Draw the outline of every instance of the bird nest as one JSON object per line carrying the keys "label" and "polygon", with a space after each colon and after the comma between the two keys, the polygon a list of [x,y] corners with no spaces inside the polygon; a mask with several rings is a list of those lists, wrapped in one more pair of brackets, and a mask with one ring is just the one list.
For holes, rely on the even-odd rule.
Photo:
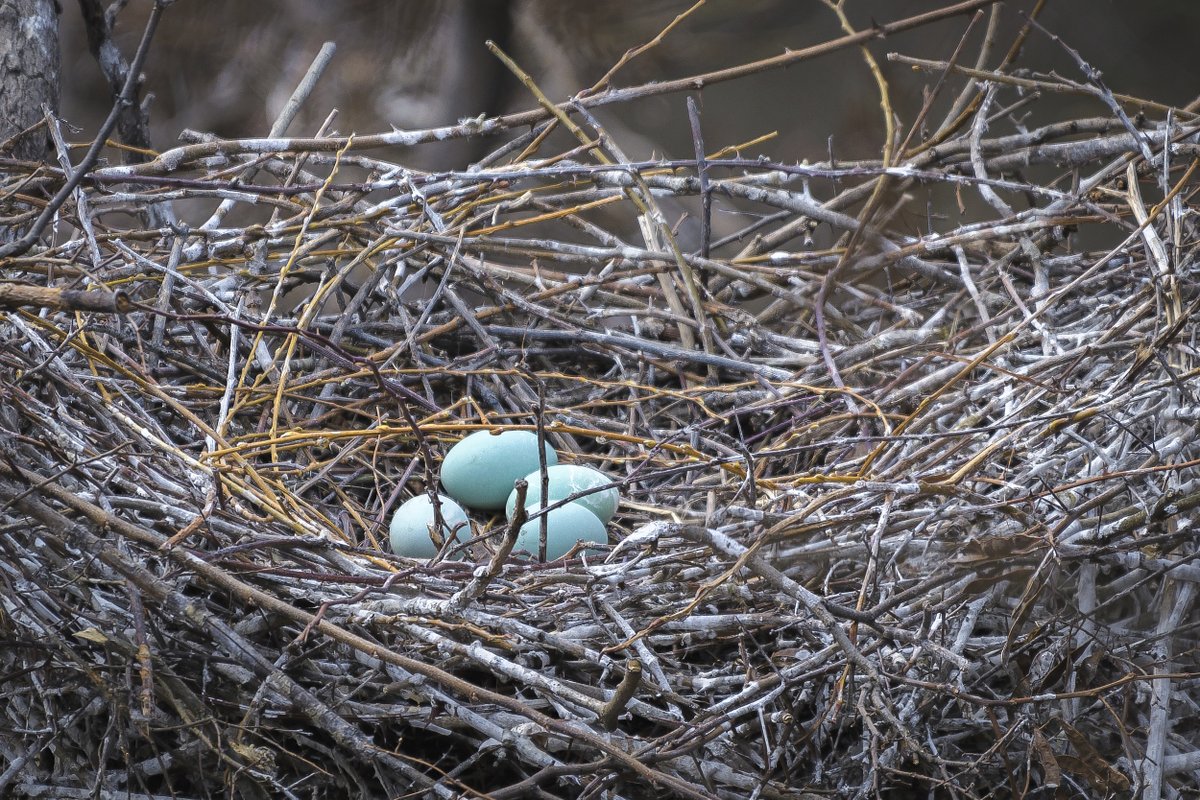
{"label": "bird nest", "polygon": [[[969,796],[1039,792],[1091,798],[1153,786],[1164,794],[1197,784],[1195,591],[1196,423],[1196,130],[1195,117],[1056,78],[1036,79],[972,73],[960,108],[936,131],[904,136],[880,160],[779,163],[703,146],[683,159],[628,160],[588,110],[630,96],[613,90],[560,107],[425,131],[338,138],[221,140],[197,135],[143,163],[103,166],[82,176],[32,250],[5,259],[0,481],[0,788],[19,797],[668,797]],[[548,563],[510,552],[515,526],[484,514],[429,562],[392,556],[385,533],[393,509],[436,484],[441,456],[460,437],[481,430],[535,430],[569,462],[601,469],[622,495],[607,546]],[[466,171],[420,173],[387,156],[388,146],[525,129]],[[68,180],[64,171],[9,162],[4,212],[19,233]],[[1014,110],[1046,112],[1051,89],[1110,99],[1111,115],[1023,126]],[[964,78],[955,64],[922,65],[943,81]],[[550,128],[583,137],[551,151]],[[939,213],[909,225],[905,210],[930,205]]]}

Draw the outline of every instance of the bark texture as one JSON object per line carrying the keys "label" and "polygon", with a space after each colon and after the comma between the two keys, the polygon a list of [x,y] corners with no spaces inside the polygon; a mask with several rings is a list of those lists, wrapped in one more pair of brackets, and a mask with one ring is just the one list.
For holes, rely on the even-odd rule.
{"label": "bark texture", "polygon": [[18,159],[39,160],[46,152],[47,138],[42,129],[23,133],[38,123],[44,115],[43,104],[57,111],[59,91],[58,11],[54,0],[0,0],[0,148]]}

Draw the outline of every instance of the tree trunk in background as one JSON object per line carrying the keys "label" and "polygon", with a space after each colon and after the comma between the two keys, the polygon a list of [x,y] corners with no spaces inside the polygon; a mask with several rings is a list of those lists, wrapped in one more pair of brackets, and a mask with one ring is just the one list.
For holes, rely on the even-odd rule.
{"label": "tree trunk in background", "polygon": [[6,155],[25,160],[40,160],[45,153],[48,139],[41,127],[13,141],[9,139],[38,123],[44,117],[43,104],[57,112],[59,97],[58,11],[55,0],[0,0],[0,150]]}

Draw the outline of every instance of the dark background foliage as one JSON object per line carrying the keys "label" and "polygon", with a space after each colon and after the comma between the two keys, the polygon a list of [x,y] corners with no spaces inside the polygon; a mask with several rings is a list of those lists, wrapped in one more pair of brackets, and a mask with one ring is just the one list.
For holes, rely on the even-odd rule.
{"label": "dark background foliage", "polygon": [[[528,70],[552,99],[561,100],[595,82],[629,48],[644,43],[692,3],[687,0],[489,0],[467,1],[301,0],[182,0],[168,10],[146,67],[155,145],[162,150],[186,127],[232,137],[263,135],[324,40],[336,42],[339,48],[333,64],[290,132],[300,136],[316,131],[331,109],[339,110],[333,127],[344,133],[447,125],[462,117],[532,107],[533,99],[484,48],[484,39],[496,40]],[[748,140],[777,129],[780,137],[754,150],[784,160],[833,149],[843,159],[878,155],[883,129],[874,82],[856,50],[842,52],[703,91],[704,104],[720,111],[705,117],[706,138],[723,145]],[[1102,73],[1112,90],[1184,106],[1200,94],[1191,63],[1200,22],[1200,4],[1188,1],[1143,3],[1118,0],[1051,0],[1038,18]],[[710,0],[660,45],[625,67],[614,83],[627,86],[715,70],[823,42],[840,34],[836,16],[818,0]],[[624,105],[610,122],[630,157],[691,154],[682,96],[672,95]],[[886,52],[949,59],[967,23],[957,17],[871,44],[894,88],[898,114],[910,122],[920,105],[923,81],[910,79],[908,68],[885,61]],[[64,115],[85,130],[92,130],[109,108],[107,88],[85,44],[75,7],[70,3],[64,15]],[[846,14],[857,29],[939,8],[943,0],[861,0],[846,3]],[[1034,34],[1019,58],[1023,67],[1083,80],[1073,60],[1044,34]],[[418,166],[455,167],[489,149],[491,142],[459,143],[423,147],[408,158]],[[134,50],[149,3],[133,2],[120,16],[116,39],[127,54]],[[1008,42],[1035,0],[1008,2],[1000,43]],[[1073,115],[1108,113],[1099,101],[1063,97],[1059,113]],[[964,51],[972,59],[985,26],[979,25]]]}

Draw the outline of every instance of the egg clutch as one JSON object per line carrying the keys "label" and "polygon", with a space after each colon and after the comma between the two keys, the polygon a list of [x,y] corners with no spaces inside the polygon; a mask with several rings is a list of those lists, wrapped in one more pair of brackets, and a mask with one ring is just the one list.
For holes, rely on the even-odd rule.
{"label": "egg clutch", "polygon": [[[545,513],[547,561],[561,558],[579,542],[607,543],[606,525],[616,513],[619,493],[605,474],[586,466],[559,464],[557,451],[544,442],[544,453],[538,453],[538,436],[527,430],[508,430],[497,434],[486,430],[474,433],[457,442],[443,458],[440,480],[445,493],[436,496],[442,522],[441,539],[465,541],[471,536],[470,521],[464,507],[484,511],[504,511],[510,521],[516,512],[517,494],[513,484],[522,478],[528,483],[524,508],[529,516],[582,492],[588,492]],[[396,510],[389,527],[391,548],[396,555],[426,559],[434,557],[439,549],[432,536],[436,518],[433,497],[427,492],[410,498]],[[534,518],[520,527],[514,550],[537,554],[542,518]],[[543,456],[548,481],[544,505],[542,497],[542,470]]]}

